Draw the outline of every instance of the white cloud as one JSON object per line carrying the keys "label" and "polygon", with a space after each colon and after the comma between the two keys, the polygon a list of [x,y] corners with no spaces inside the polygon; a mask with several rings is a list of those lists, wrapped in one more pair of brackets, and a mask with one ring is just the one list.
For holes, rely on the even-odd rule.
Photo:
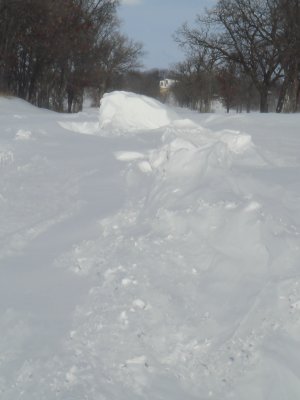
{"label": "white cloud", "polygon": [[138,5],[142,3],[142,0],[121,0],[121,3],[124,5],[132,6],[134,5]]}

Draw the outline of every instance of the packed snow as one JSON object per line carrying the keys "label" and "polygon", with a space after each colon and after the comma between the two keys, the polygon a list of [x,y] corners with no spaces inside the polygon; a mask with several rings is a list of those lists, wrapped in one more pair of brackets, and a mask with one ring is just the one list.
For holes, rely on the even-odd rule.
{"label": "packed snow", "polygon": [[127,134],[131,131],[136,132],[143,130],[147,130],[156,129],[170,124],[177,117],[176,112],[167,106],[162,104],[156,100],[145,96],[140,96],[138,97],[133,93],[121,91],[120,92],[106,93],[101,101],[100,110],[99,123],[101,131],[111,135],[112,133]]}
{"label": "packed snow", "polygon": [[172,109],[152,99],[126,92],[114,92],[104,96],[99,110],[90,108],[73,115],[60,114],[36,108],[18,99],[0,97],[0,266],[0,398],[4,400],[108,400],[159,399],[268,400],[297,399],[300,395],[300,156],[300,115],[223,114],[197,114],[187,110]]}

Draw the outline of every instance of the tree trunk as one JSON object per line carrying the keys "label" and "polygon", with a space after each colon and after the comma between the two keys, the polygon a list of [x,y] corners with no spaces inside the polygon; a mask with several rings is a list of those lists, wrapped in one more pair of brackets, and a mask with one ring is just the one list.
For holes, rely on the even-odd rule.
{"label": "tree trunk", "polygon": [[279,97],[277,103],[276,109],[276,113],[281,113],[283,109],[285,99],[288,86],[288,79],[285,78],[280,90]]}
{"label": "tree trunk", "polygon": [[249,113],[250,113],[251,109],[251,102],[249,97],[247,100],[246,108],[246,112]]}
{"label": "tree trunk", "polygon": [[298,81],[298,87],[296,97],[296,107],[295,112],[299,111],[299,107],[300,91],[300,81]]}
{"label": "tree trunk", "polygon": [[294,113],[297,112],[299,96],[299,81],[297,75],[296,73],[296,75],[293,82],[292,89],[292,110],[290,110]]}
{"label": "tree trunk", "polygon": [[30,80],[28,92],[28,98],[29,102],[36,105],[36,102],[34,101],[35,95],[35,87],[37,75],[37,71],[35,71],[32,76]]}
{"label": "tree trunk", "polygon": [[263,113],[268,113],[268,89],[269,88],[265,87],[260,90],[260,112]]}
{"label": "tree trunk", "polygon": [[279,113],[284,109],[285,112],[297,112],[298,90],[299,83],[298,76],[298,70],[297,63],[295,63],[289,67],[286,72],[286,76],[282,85],[280,92],[276,109],[276,112]]}
{"label": "tree trunk", "polygon": [[71,113],[72,112],[72,108],[74,97],[74,91],[70,88],[69,87],[67,91],[68,103],[68,113]]}
{"label": "tree trunk", "polygon": [[[59,113],[64,111],[64,98],[65,80],[65,69],[63,66],[61,69],[59,85],[58,84],[57,97],[57,103]],[[69,102],[68,104],[68,110],[69,108]],[[67,112],[72,112],[70,111],[69,111]]]}

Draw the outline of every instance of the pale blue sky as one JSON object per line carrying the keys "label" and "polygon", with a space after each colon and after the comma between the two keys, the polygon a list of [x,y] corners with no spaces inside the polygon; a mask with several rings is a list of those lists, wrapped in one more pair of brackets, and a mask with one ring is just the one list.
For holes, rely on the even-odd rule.
{"label": "pale blue sky", "polygon": [[175,63],[182,60],[183,56],[181,51],[173,40],[172,36],[176,30],[186,21],[193,22],[197,14],[201,13],[205,7],[212,7],[214,0],[122,0],[119,15],[122,21],[122,31],[131,38],[144,44],[144,49],[147,53],[144,58],[144,65],[146,69],[155,68],[166,68]]}

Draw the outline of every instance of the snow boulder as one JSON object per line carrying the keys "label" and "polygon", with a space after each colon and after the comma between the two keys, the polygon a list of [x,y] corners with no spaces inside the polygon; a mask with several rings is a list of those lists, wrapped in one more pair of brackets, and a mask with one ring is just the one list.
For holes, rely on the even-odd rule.
{"label": "snow boulder", "polygon": [[168,125],[174,120],[178,118],[176,113],[165,105],[156,100],[143,95],[138,95],[133,93],[121,91],[116,91],[111,93],[105,94],[101,102],[100,108],[99,125],[101,130],[113,132],[118,134],[123,133],[133,132],[157,129]]}

